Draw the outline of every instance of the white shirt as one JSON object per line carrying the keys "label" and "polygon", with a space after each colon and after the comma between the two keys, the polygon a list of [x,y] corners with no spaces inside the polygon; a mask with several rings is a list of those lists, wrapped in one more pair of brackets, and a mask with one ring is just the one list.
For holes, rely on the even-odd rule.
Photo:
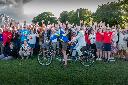
{"label": "white shirt", "polygon": [[78,42],[78,46],[82,47],[85,46],[86,46],[86,44],[84,36],[84,31],[79,31],[78,35],[76,36],[77,37],[72,40],[73,42],[77,40]]}
{"label": "white shirt", "polygon": [[96,42],[96,35],[95,34],[91,34],[89,35],[90,43],[93,44]]}
{"label": "white shirt", "polygon": [[126,44],[127,42],[127,41],[123,40],[127,38],[127,35],[122,33],[119,33],[119,44]]}
{"label": "white shirt", "polygon": [[28,34],[28,39],[29,39],[28,43],[31,44],[35,44],[36,42],[36,38],[37,34],[30,34],[29,36]]}
{"label": "white shirt", "polygon": [[114,42],[115,44],[118,40],[118,36],[116,32],[112,37],[113,44]]}

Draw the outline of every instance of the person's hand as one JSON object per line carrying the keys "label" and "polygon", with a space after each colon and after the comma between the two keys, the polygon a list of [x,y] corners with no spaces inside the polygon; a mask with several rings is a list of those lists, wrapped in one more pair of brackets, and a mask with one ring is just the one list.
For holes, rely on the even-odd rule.
{"label": "person's hand", "polygon": [[68,44],[71,44],[73,42],[69,41]]}
{"label": "person's hand", "polygon": [[68,44],[72,43],[70,42],[69,40]]}
{"label": "person's hand", "polygon": [[2,46],[4,46],[4,43],[2,43]]}

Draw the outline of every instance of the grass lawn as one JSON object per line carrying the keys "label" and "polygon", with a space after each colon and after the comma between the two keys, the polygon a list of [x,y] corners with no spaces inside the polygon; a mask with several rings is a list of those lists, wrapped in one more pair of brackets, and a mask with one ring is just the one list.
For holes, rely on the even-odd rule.
{"label": "grass lawn", "polygon": [[127,85],[128,83],[128,62],[126,61],[118,60],[115,62],[108,63],[102,62],[95,62],[95,64],[93,66],[89,67],[84,67],[78,62],[70,62],[68,68],[64,69],[60,63],[61,62],[55,61],[50,65],[51,66],[45,67],[39,65],[36,59],[31,59],[27,60],[22,60],[4,61],[0,61],[0,85]]}

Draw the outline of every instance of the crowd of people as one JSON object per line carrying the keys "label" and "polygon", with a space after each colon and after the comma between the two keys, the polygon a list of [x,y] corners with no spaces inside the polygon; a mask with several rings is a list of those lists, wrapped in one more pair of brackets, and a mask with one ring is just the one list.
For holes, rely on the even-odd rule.
{"label": "crowd of people", "polygon": [[[13,22],[3,24],[0,29],[0,59],[2,60],[15,59],[20,58],[24,59],[25,57],[28,58],[33,55],[38,55],[40,48],[44,48],[42,49],[48,48],[47,40],[51,42],[55,52],[56,52],[56,48],[60,47],[58,42],[60,42],[62,50],[63,55],[64,65],[67,66],[67,62],[68,58],[67,53],[69,49],[72,50],[76,49],[75,50],[77,53],[78,51],[78,56],[82,56],[82,52],[81,50],[82,48],[95,50],[94,51],[96,61],[97,60],[111,61],[115,60],[115,56],[117,56],[124,59],[127,59],[128,55],[127,45],[128,41],[128,32],[127,28],[123,29],[121,29],[119,25],[110,27],[109,24],[107,24],[101,21],[100,23],[96,23],[96,22],[91,26],[87,26],[81,23],[81,25],[80,26],[67,23],[64,23],[58,22],[58,24],[52,24],[48,23],[48,25],[44,24],[44,21],[42,21],[42,26],[38,26],[40,25],[38,23],[34,24],[27,24],[27,22],[25,20],[23,24],[16,22],[13,21]],[[73,51],[72,51],[71,56],[71,58],[75,59],[75,54],[77,54]]]}

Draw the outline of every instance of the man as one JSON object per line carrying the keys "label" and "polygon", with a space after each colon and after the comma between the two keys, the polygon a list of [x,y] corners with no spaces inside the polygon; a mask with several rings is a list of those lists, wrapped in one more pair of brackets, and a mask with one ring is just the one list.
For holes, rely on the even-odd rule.
{"label": "man", "polygon": [[35,32],[34,34],[32,30],[31,29],[31,34],[28,35],[28,42],[31,48],[31,55],[33,55],[33,50],[35,47],[37,34]]}
{"label": "man", "polygon": [[68,38],[66,34],[66,29],[65,31],[66,25],[64,24],[62,25],[61,23],[59,29],[57,33],[58,35],[59,40],[60,39],[62,47],[62,51],[64,59],[64,66],[67,67],[67,59],[68,57],[66,53],[67,49],[68,42]]}
{"label": "man", "polygon": [[7,57],[8,53],[9,46],[12,39],[12,34],[13,33],[9,32],[8,28],[9,30],[9,27],[5,27],[3,33],[3,41],[4,49],[3,53],[4,51],[4,56]]}
{"label": "man", "polygon": [[3,45],[5,46],[7,43],[10,44],[12,38],[12,34],[9,30],[8,27],[5,27],[3,33]]}
{"label": "man", "polygon": [[26,26],[22,26],[24,27],[20,30],[21,40],[22,45],[25,39],[26,40],[27,40],[27,36],[31,33],[30,32],[27,28]]}

